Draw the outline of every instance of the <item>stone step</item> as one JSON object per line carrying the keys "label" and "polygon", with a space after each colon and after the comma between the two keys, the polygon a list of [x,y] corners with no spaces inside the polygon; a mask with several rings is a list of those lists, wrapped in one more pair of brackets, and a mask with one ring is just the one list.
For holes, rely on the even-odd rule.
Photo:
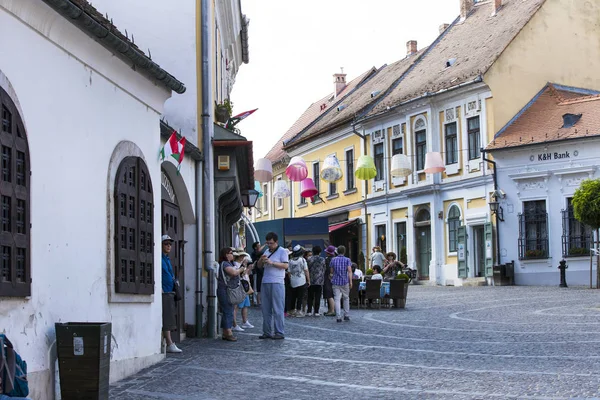
{"label": "stone step", "polygon": [[486,286],[487,282],[485,277],[478,277],[474,278],[468,278],[463,280],[462,285],[463,286],[471,287],[476,286]]}

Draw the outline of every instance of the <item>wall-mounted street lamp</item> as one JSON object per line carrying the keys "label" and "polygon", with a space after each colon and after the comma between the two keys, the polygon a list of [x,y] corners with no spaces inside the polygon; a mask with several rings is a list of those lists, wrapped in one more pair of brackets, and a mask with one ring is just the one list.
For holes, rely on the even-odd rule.
{"label": "wall-mounted street lamp", "polygon": [[494,192],[491,197],[491,201],[489,203],[491,214],[493,215],[495,214],[498,221],[500,221],[504,222],[503,213],[503,209],[500,205],[498,201],[498,196],[496,192]]}
{"label": "wall-mounted street lamp", "polygon": [[257,201],[259,196],[259,192],[253,189],[251,189],[241,193],[241,198],[243,206],[247,208],[251,208],[254,207]]}

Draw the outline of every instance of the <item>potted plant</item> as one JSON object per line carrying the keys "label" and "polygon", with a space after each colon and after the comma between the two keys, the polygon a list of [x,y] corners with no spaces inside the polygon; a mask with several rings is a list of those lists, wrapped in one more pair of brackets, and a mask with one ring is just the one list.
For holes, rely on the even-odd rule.
{"label": "potted plant", "polygon": [[590,250],[585,248],[577,247],[571,247],[569,250],[569,256],[586,256],[590,254]]}
{"label": "potted plant", "polygon": [[215,102],[215,117],[216,121],[222,123],[226,123],[232,115],[233,103],[229,99],[225,99],[222,103],[219,104]]}
{"label": "potted plant", "polygon": [[374,271],[372,268],[368,268],[366,271],[365,275],[368,276],[372,276]]}
{"label": "potted plant", "polygon": [[[395,307],[400,308],[405,308],[410,277],[406,274],[402,273],[398,273],[393,281],[397,282],[390,282],[390,297],[392,297]],[[392,285],[397,287],[392,290]],[[398,284],[400,287],[398,288]]]}
{"label": "potted plant", "polygon": [[400,251],[399,258],[399,260],[401,263],[406,265],[407,263],[407,252],[406,247],[402,247]]}

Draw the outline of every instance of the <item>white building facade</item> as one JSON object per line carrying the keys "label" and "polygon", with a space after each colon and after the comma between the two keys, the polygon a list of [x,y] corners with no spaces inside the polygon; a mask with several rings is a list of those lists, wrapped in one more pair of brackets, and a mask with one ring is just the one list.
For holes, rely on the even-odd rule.
{"label": "white building facade", "polygon": [[[165,79],[161,81],[139,65],[136,71],[120,58],[55,10],[42,1],[17,2],[0,0],[0,91],[2,99],[2,141],[4,154],[2,195],[4,207],[2,242],[3,261],[0,288],[0,325],[28,364],[31,399],[54,399],[56,348],[54,323],[59,322],[112,321],[111,381],[115,381],[163,359],[161,347],[162,311],[160,293],[161,257],[154,243],[160,243],[161,227],[161,177],[158,153],[160,146],[160,116],[172,90],[185,91],[183,85],[163,70]],[[91,23],[94,18],[85,13],[80,15]],[[140,52],[134,50],[135,55],[147,61]]]}

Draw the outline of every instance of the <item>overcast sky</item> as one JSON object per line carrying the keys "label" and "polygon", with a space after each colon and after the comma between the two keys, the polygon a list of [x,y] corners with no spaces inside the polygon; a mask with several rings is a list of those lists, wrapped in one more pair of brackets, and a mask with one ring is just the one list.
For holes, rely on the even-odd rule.
{"label": "overcast sky", "polygon": [[439,33],[439,25],[452,22],[459,14],[459,0],[305,0],[301,1],[283,0],[241,0],[243,13],[250,19],[249,34],[250,63],[240,67],[231,97],[234,104],[234,114],[256,108],[260,109],[238,125],[243,135],[254,142],[254,160],[265,155],[309,105],[333,91],[333,75],[343,67],[349,81],[373,66],[378,68],[403,58],[406,54],[406,41],[417,40],[419,49],[431,43]]}

